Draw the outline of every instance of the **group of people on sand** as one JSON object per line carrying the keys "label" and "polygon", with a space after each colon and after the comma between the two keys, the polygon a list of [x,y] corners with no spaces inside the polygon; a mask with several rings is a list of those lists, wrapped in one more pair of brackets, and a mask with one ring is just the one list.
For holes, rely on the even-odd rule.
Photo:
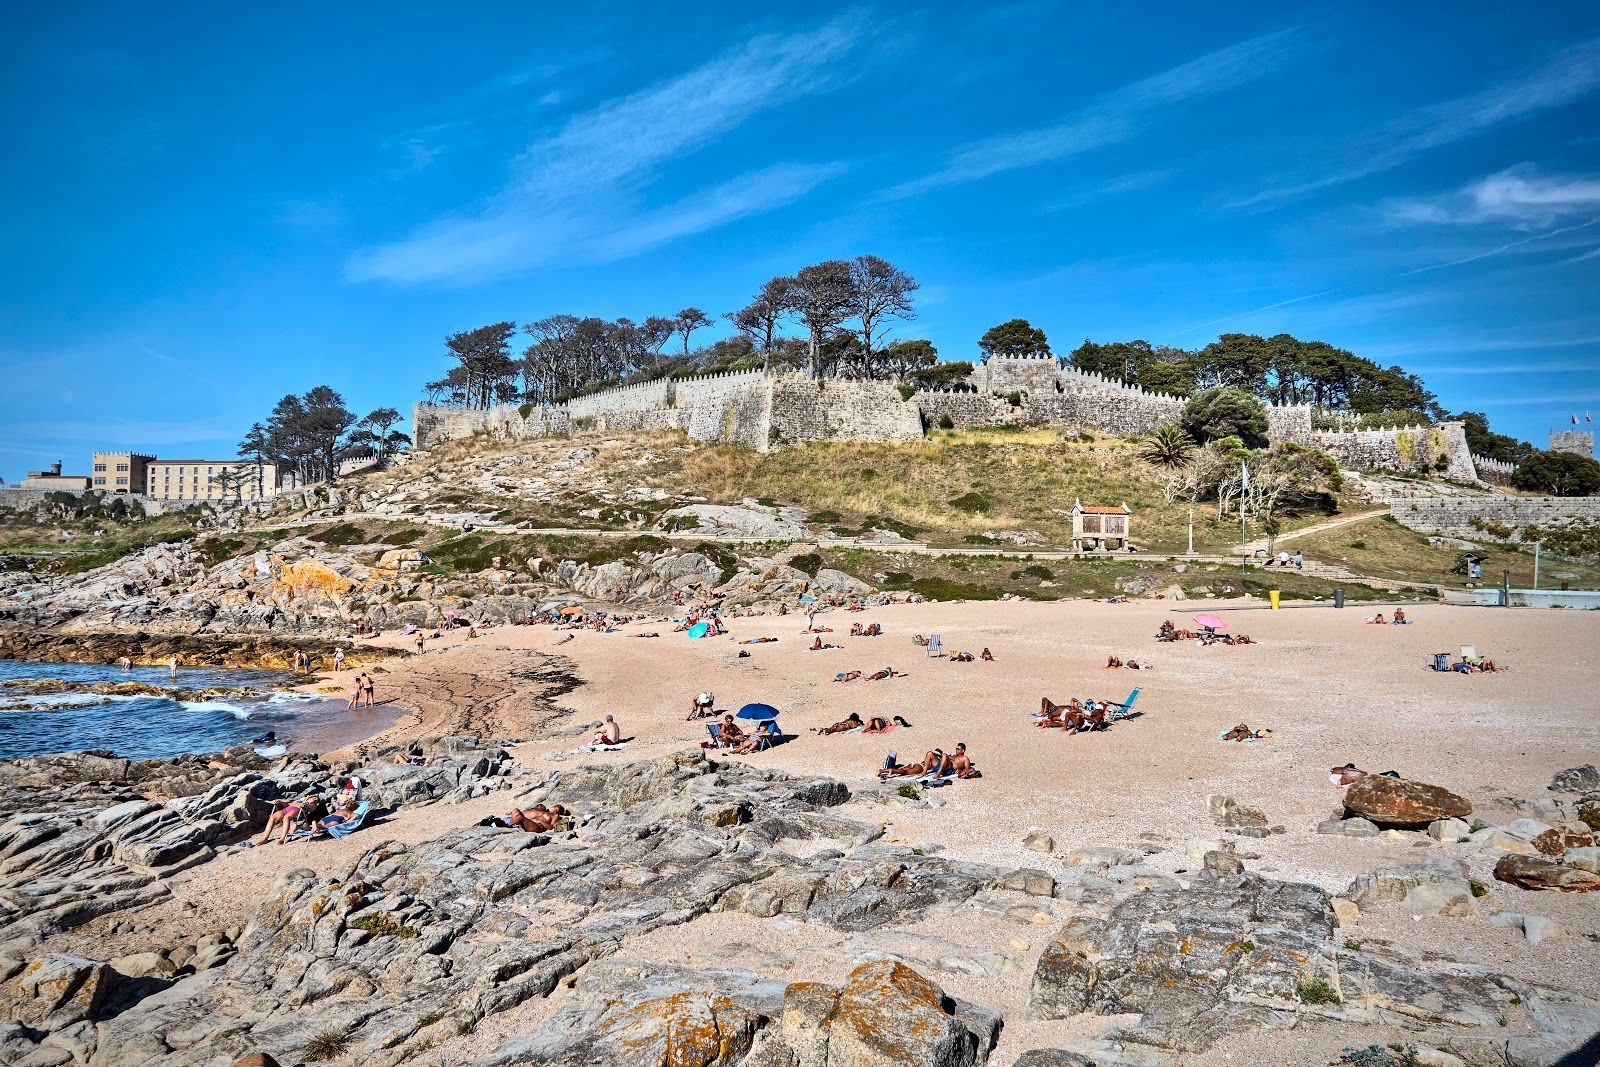
{"label": "group of people on sand", "polygon": [[874,716],[864,722],[858,712],[852,712],[845,719],[825,727],[814,728],[812,732],[822,736],[859,731],[868,734],[885,733],[896,727],[911,728],[911,724],[900,715],[893,716],[891,720],[881,716]]}
{"label": "group of people on sand", "polygon": [[926,753],[921,762],[902,765],[897,762],[897,754],[891,751],[884,767],[878,773],[878,777],[885,780],[898,777],[942,779],[952,777],[965,779],[979,777],[980,773],[967,754],[966,743],[958,743],[952,752],[947,753],[938,747]]}
{"label": "group of people on sand", "polygon": [[876,622],[864,627],[860,622],[852,623],[849,636],[861,636],[866,637],[883,635],[882,625]]}
{"label": "group of people on sand", "polygon": [[850,682],[864,678],[868,680],[883,680],[894,677],[904,677],[904,673],[889,667],[885,667],[873,673],[864,675],[862,671],[858,670],[838,673],[832,682]]}
{"label": "group of people on sand", "polygon": [[782,732],[775,719],[765,719],[758,722],[753,730],[747,733],[737,725],[732,714],[725,714],[717,727],[716,742],[705,742],[706,746],[728,750],[736,754],[749,754],[774,743],[782,737]]}
{"label": "group of people on sand", "polygon": [[1169,643],[1185,640],[1195,640],[1204,646],[1220,644],[1232,646],[1258,644],[1258,642],[1246,634],[1232,635],[1217,632],[1210,628],[1203,628],[1199,632],[1176,627],[1169,619],[1161,624],[1155,639],[1160,642]]}
{"label": "group of people on sand", "polygon": [[1376,625],[1408,625],[1412,622],[1406,618],[1403,608],[1398,607],[1393,611],[1392,621],[1386,620],[1382,612],[1366,619],[1366,623]]}
{"label": "group of people on sand", "polygon": [[374,706],[375,683],[369,673],[361,673],[354,679],[348,698],[347,710],[354,710],[362,706],[370,707]]}
{"label": "group of people on sand", "polygon": [[274,809],[270,814],[261,839],[253,844],[264,846],[269,843],[275,828],[279,831],[279,844],[284,844],[292,834],[307,831],[314,837],[327,835],[331,826],[357,818],[363,783],[359,777],[352,777],[340,786],[326,806],[320,793],[312,790],[295,799],[270,801]]}
{"label": "group of people on sand", "polygon": [[1047,697],[1042,697],[1041,710],[1036,716],[1035,726],[1039,728],[1060,729],[1072,733],[1090,732],[1104,727],[1111,708],[1118,706],[1113,703],[1091,699],[1084,703],[1073,697],[1065,704],[1057,704]]}

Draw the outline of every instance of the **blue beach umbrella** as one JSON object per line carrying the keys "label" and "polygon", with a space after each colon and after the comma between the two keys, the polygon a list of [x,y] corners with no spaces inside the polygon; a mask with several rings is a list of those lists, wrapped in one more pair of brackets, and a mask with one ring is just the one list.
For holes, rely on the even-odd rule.
{"label": "blue beach umbrella", "polygon": [[699,638],[704,637],[710,628],[706,622],[698,622],[688,629],[687,634],[688,638]]}
{"label": "blue beach umbrella", "polygon": [[814,602],[816,598],[812,596],[803,596],[798,600],[802,603],[810,603]]}
{"label": "blue beach umbrella", "polygon": [[779,710],[767,704],[757,703],[744,705],[736,714],[736,718],[760,721],[774,719],[779,715]]}

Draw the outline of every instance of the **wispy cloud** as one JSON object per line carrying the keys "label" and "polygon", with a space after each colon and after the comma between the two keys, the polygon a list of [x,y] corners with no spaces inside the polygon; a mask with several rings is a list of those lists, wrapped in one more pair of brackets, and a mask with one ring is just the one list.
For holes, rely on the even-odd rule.
{"label": "wispy cloud", "polygon": [[1584,373],[1600,371],[1600,362],[1591,361],[1581,362],[1568,361],[1564,362],[1529,363],[1519,361],[1511,364],[1452,366],[1434,366],[1418,365],[1408,368],[1421,374],[1486,375],[1518,375],[1534,373]]}
{"label": "wispy cloud", "polygon": [[1267,207],[1308,196],[1324,189],[1393,169],[1428,151],[1579,101],[1600,89],[1600,39],[1590,39],[1564,51],[1538,69],[1507,82],[1445,102],[1416,109],[1332,152],[1334,159],[1317,159],[1309,173],[1285,175],[1271,187],[1234,203],[1234,207]]}
{"label": "wispy cloud", "polygon": [[1318,298],[1332,295],[1341,292],[1341,287],[1316,293],[1309,294],[1281,301],[1246,311],[1228,315],[1218,319],[1188,327],[1177,331],[1180,335],[1260,313]]}
{"label": "wispy cloud", "polygon": [[472,280],[509,273],[561,259],[610,260],[794,200],[837,171],[837,166],[773,166],[692,195],[667,208],[642,209],[642,193],[660,166],[714,142],[760,112],[836,86],[843,75],[833,69],[861,41],[863,31],[855,18],[840,18],[808,33],[760,36],[688,72],[575,117],[558,133],[525,149],[512,164],[512,180],[484,204],[419,228],[407,239],[352,254],[346,265],[347,278],[405,283]]}
{"label": "wispy cloud", "polygon": [[1440,269],[1467,264],[1505,253],[1512,250],[1568,233],[1587,229],[1600,223],[1600,217],[1581,223],[1557,228],[1541,233],[1509,242],[1463,257],[1440,263],[1428,265],[1400,273],[1397,277],[1405,277]]}
{"label": "wispy cloud", "polygon": [[975,181],[1001,172],[1066,158],[1134,137],[1162,112],[1191,99],[1223,92],[1274,73],[1294,57],[1293,32],[1287,30],[1257,37],[1214,52],[1122,88],[1050,126],[975,141],[955,149],[943,169],[888,190],[884,195],[888,200],[909,197],[937,188]]}
{"label": "wispy cloud", "polygon": [[1600,257],[1600,247],[1596,247],[1586,252],[1561,261],[1562,265],[1577,263],[1593,259]]}
{"label": "wispy cloud", "polygon": [[1543,175],[1535,165],[1525,162],[1474,182],[1456,191],[1433,197],[1392,199],[1381,205],[1392,221],[1403,224],[1455,224],[1459,225],[1504,224],[1525,228],[1548,227],[1575,216],[1591,216],[1600,211],[1600,175]]}

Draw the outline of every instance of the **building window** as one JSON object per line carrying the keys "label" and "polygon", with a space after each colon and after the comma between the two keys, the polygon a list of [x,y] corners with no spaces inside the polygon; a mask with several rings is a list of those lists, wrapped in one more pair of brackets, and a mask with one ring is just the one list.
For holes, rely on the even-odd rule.
{"label": "building window", "polygon": [[118,472],[127,472],[129,468],[128,464],[118,464],[116,468]]}
{"label": "building window", "polygon": [[96,463],[93,468],[95,472],[104,472],[107,468],[106,464],[102,463]]}
{"label": "building window", "polygon": [[106,478],[102,477],[98,477],[93,480],[96,485],[106,485]]}
{"label": "building window", "polygon": [[116,480],[116,484],[120,485],[124,485],[128,484],[128,479],[125,477],[118,477]]}

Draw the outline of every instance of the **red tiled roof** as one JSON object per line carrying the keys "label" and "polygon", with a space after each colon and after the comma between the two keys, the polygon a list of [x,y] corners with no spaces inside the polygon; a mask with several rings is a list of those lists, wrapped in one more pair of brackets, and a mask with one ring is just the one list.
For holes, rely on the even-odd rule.
{"label": "red tiled roof", "polygon": [[1130,514],[1129,510],[1124,507],[1108,507],[1086,506],[1081,508],[1084,513],[1095,514]]}

